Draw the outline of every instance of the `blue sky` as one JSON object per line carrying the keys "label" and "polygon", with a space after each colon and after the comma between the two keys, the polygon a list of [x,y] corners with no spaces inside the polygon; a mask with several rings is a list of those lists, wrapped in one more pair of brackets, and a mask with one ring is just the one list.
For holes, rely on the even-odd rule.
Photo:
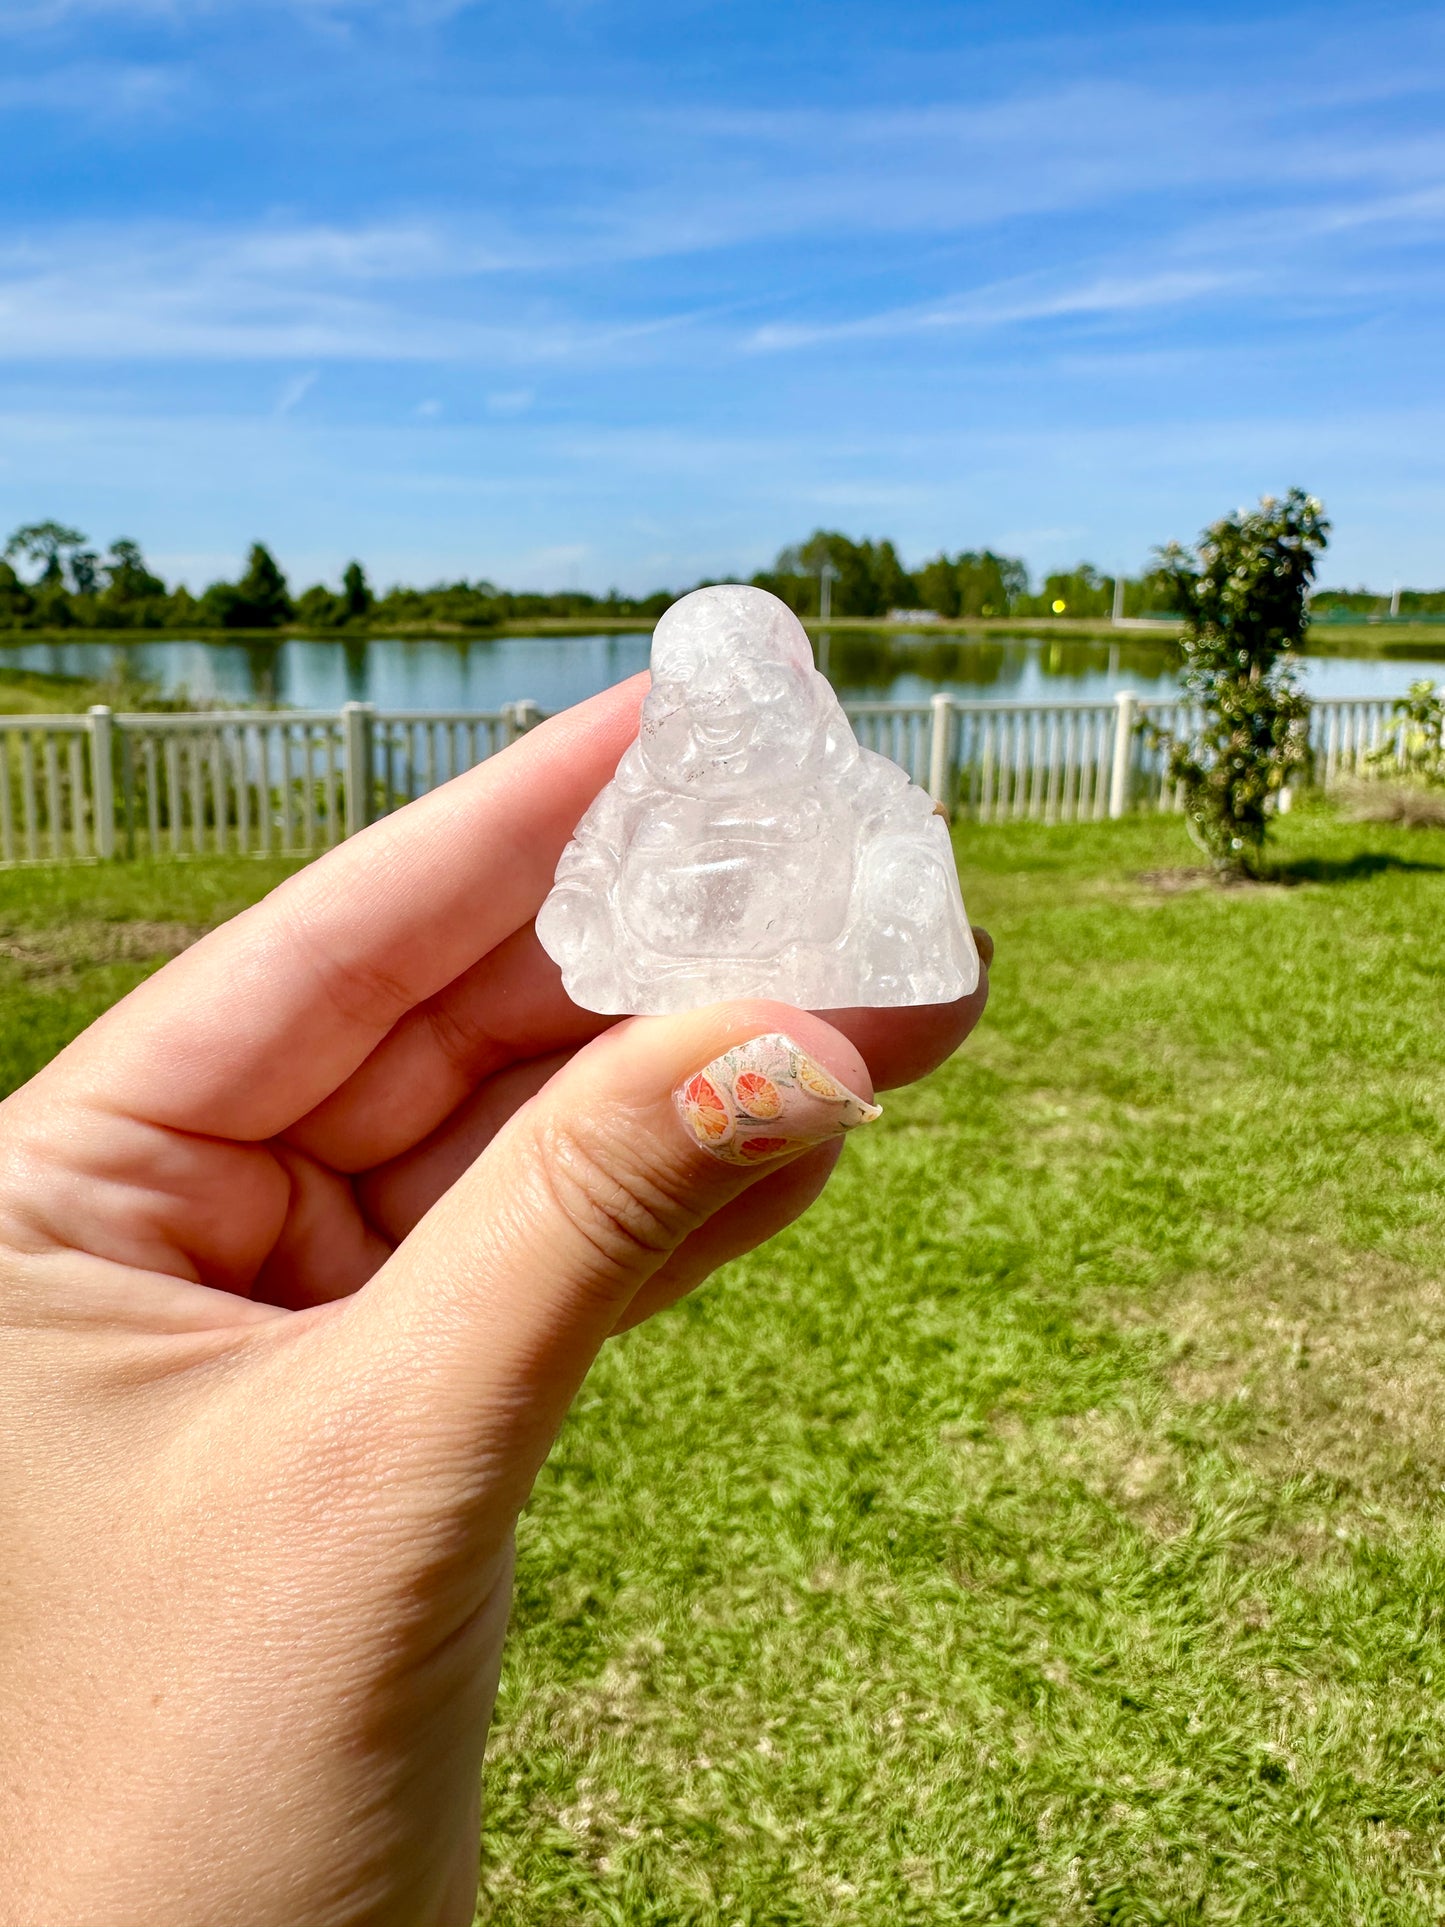
{"label": "blue sky", "polygon": [[1125,569],[1233,505],[1298,481],[1324,495],[1337,527],[1326,580],[1445,584],[1445,404],[1440,383],[1445,255],[1445,16],[1384,6],[1013,5],[894,0],[0,0],[0,524],[57,515],[102,541],[128,533],[167,571],[198,583],[234,569],[248,540],[267,539],[297,579],[333,578],[355,552],[381,581],[486,575],[514,585],[642,588],[752,570],[817,524],[897,539],[906,559],[982,543],[1024,555],[1035,570],[1086,558]]}

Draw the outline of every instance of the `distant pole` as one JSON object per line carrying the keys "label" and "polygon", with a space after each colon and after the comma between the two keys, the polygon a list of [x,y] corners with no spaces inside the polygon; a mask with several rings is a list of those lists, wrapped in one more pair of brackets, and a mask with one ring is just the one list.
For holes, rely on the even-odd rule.
{"label": "distant pole", "polygon": [[1392,618],[1398,618],[1400,614],[1400,585],[1397,579],[1393,587],[1391,596],[1389,613]]}
{"label": "distant pole", "polygon": [[1111,620],[1114,625],[1120,624],[1124,617],[1124,577],[1120,574],[1115,576],[1113,591],[1113,602]]}

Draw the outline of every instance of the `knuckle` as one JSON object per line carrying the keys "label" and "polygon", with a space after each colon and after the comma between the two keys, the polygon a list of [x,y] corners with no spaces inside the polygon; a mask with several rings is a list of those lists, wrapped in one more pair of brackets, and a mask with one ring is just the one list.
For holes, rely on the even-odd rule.
{"label": "knuckle", "polygon": [[481,1011],[471,1008],[463,996],[443,994],[424,1008],[422,1018],[443,1057],[460,1072],[471,1075],[491,1058],[496,1048],[495,1040]]}
{"label": "knuckle", "polygon": [[289,950],[309,967],[319,993],[343,1021],[379,1031],[388,1030],[416,1000],[404,968],[359,952],[352,955],[338,955],[306,917],[293,913],[288,920]]}
{"label": "knuckle", "polygon": [[620,1131],[553,1118],[540,1125],[535,1167],[558,1217],[586,1248],[602,1282],[631,1280],[652,1269],[698,1227],[705,1215],[665,1174],[649,1168],[622,1142]]}

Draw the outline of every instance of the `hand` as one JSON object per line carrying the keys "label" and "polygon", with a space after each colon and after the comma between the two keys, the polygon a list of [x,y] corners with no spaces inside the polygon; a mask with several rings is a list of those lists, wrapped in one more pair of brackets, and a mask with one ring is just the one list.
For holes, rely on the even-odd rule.
{"label": "hand", "polygon": [[479,1772],[508,1611],[514,1523],[569,1403],[606,1336],[658,1309],[799,1215],[826,1182],[842,1139],[745,1167],[709,1155],[685,1129],[672,1093],[731,1045],[782,1030],[854,1092],[917,1077],[947,1056],[978,1018],[986,989],[956,1007],[812,1015],[774,1004],[727,1003],[684,1016],[612,1023],[572,1007],[530,928],[565,839],[635,731],[643,677],[549,722],[503,754],[340,847],[156,974],[0,1108],[0,1476],[5,1594],[0,1674],[1,1888],[9,1927],[313,1927],[313,1923],[470,1923],[477,1879]]}

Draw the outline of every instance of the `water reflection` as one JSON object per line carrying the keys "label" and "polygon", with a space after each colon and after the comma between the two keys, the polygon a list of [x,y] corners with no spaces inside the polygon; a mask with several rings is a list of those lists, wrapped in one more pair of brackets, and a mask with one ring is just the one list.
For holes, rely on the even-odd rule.
{"label": "water reflection", "polygon": [[[548,711],[563,708],[646,667],[650,638],[641,633],[420,641],[344,639],[321,641],[251,639],[226,642],[149,639],[128,643],[77,641],[0,644],[0,665],[151,686],[205,705],[236,703],[334,709],[349,700],[369,700],[384,708],[493,710],[505,702],[529,698]],[[914,700],[943,688],[961,697],[1029,700],[1106,698],[1127,687],[1143,695],[1170,693],[1176,684],[1178,654],[1168,641],[1140,636],[1096,641],[871,633],[835,627],[818,649],[840,693],[857,698]],[[1393,696],[1420,675],[1445,676],[1444,635],[1438,656],[1391,659],[1312,656],[1303,664],[1306,686],[1320,696]]]}
{"label": "water reflection", "polygon": [[[1127,687],[1143,693],[1171,689],[1177,676],[1178,652],[1171,644],[1150,638],[1114,642],[1015,638],[965,638],[919,634],[886,635],[833,630],[828,638],[827,661],[834,684],[847,694],[903,700],[944,689],[961,696],[1024,700],[1066,696],[1107,696]],[[818,653],[821,661],[825,648],[820,638]]]}

